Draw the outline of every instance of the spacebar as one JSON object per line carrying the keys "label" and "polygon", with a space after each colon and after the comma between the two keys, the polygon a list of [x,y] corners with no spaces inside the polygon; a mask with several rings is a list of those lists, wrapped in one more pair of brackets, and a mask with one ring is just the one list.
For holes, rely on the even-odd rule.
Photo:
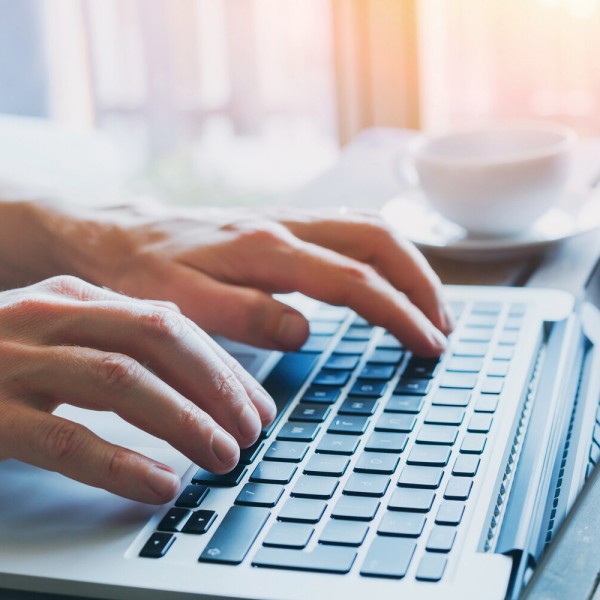
{"label": "spacebar", "polygon": [[312,552],[275,548],[262,547],[257,553],[252,562],[252,566],[313,571],[343,574],[349,572],[356,557],[356,551],[350,548],[319,545]]}
{"label": "spacebar", "polygon": [[263,429],[261,437],[268,437],[276,426],[286,408],[296,395],[319,360],[320,354],[316,353],[303,353],[298,352],[285,354],[266,378],[262,384],[265,389],[274,399],[277,409],[277,415],[272,423]]}

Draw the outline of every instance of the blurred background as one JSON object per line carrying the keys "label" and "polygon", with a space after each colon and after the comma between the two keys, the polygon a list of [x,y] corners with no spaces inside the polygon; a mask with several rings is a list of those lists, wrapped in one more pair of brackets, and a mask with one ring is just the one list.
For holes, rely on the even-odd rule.
{"label": "blurred background", "polygon": [[[78,142],[93,134],[97,148],[88,159],[97,166],[98,190],[112,175],[111,168],[121,171],[133,191],[151,191],[169,202],[236,204],[268,201],[301,186],[335,163],[342,147],[367,127],[388,127],[434,131],[485,121],[519,118],[551,119],[571,125],[583,136],[600,136],[600,0],[231,0],[0,0],[0,163],[13,173],[23,167],[15,148],[41,164],[51,155],[54,172],[67,168]],[[49,119],[63,131],[40,148],[37,132],[48,123],[37,119]],[[78,157],[84,162],[86,145]]]}

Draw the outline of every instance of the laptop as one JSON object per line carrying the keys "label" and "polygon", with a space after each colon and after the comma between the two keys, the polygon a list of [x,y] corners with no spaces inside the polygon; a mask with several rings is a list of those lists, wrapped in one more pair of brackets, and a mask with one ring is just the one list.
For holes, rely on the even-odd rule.
{"label": "laptop", "polygon": [[242,452],[241,462],[230,474],[217,476],[198,468],[166,444],[113,416],[62,406],[60,414],[80,421],[111,442],[125,445],[174,466],[182,477],[182,491],[174,501],[158,508],[130,501],[13,460],[0,463],[0,588],[110,599],[164,599],[211,598],[289,600],[345,598],[518,598],[600,458],[600,269],[598,265],[579,299],[559,290],[448,286],[447,293],[458,322],[447,352],[438,360],[411,356],[394,337],[345,308],[327,306],[300,296],[291,299],[310,319],[312,333],[302,350],[284,355],[222,341],[275,397],[279,410],[277,422],[265,430],[256,446]]}

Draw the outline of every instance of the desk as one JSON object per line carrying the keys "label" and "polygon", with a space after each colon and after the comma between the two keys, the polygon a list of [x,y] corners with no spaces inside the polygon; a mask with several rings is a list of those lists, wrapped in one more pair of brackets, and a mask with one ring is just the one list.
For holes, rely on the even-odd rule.
{"label": "desk", "polygon": [[[446,284],[508,285],[557,288],[576,294],[584,284],[591,269],[600,254],[600,233],[595,231],[570,240],[553,248],[541,255],[491,263],[470,263],[429,256],[432,264]],[[408,134],[404,132],[376,131],[366,137],[356,145],[352,145],[342,157],[339,165],[304,188],[286,198],[289,203],[306,205],[343,204],[360,207],[368,196],[370,207],[377,207],[396,193],[401,187],[393,172],[393,162],[398,150],[406,141]],[[1,600],[59,600],[59,596],[0,590]],[[599,590],[592,600],[600,600]]]}

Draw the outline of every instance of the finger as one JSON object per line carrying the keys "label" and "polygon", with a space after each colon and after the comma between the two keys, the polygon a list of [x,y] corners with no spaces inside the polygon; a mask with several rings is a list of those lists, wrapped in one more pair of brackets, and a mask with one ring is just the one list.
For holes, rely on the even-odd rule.
{"label": "finger", "polygon": [[409,299],[378,274],[372,267],[326,248],[295,239],[294,246],[283,244],[273,247],[270,252],[265,252],[260,261],[250,261],[239,283],[264,289],[275,289],[281,291],[297,290],[314,298],[333,304],[349,306],[372,323],[386,328],[403,342],[411,350],[425,356],[440,354],[446,347],[446,338]]}
{"label": "finger", "polygon": [[[207,414],[146,369],[129,357],[114,353],[107,353],[87,348],[77,348],[65,346],[47,349],[37,356],[35,373],[26,389],[18,391],[29,396],[42,396],[54,404],[67,403],[94,410],[111,410],[133,425],[155,436],[165,440],[197,464],[213,472],[222,473],[232,470],[239,458],[239,449],[236,441]],[[56,377],[57,366],[62,376]]]}
{"label": "finger", "polygon": [[203,329],[238,341],[256,346],[285,351],[299,348],[306,340],[309,332],[308,322],[301,313],[289,306],[274,299],[266,292],[250,287],[244,287],[219,281],[184,265],[174,265],[164,275],[165,284],[183,312]]}
{"label": "finger", "polygon": [[325,247],[371,265],[387,279],[396,288],[404,292],[438,329],[448,333],[453,329],[451,313],[443,297],[443,289],[438,277],[420,252],[410,243],[396,235],[377,215],[353,214],[345,215],[338,212],[325,219],[306,218],[283,222],[294,234],[305,241]]}
{"label": "finger", "polygon": [[193,326],[187,318],[170,310],[153,308],[141,303],[89,301],[65,308],[57,307],[44,339],[51,344],[70,344],[123,354],[148,367],[180,394],[209,414],[234,437],[240,446],[247,447],[256,441],[262,426],[259,405],[266,419],[268,415],[268,395],[256,381],[248,376],[243,382],[207,341],[209,336]]}
{"label": "finger", "polygon": [[0,439],[0,454],[12,457],[32,465],[57,472],[92,486],[101,488],[133,500],[157,504],[171,500],[179,490],[180,481],[176,473],[167,466],[125,448],[108,443],[81,425],[18,403],[13,403],[3,423]]}

